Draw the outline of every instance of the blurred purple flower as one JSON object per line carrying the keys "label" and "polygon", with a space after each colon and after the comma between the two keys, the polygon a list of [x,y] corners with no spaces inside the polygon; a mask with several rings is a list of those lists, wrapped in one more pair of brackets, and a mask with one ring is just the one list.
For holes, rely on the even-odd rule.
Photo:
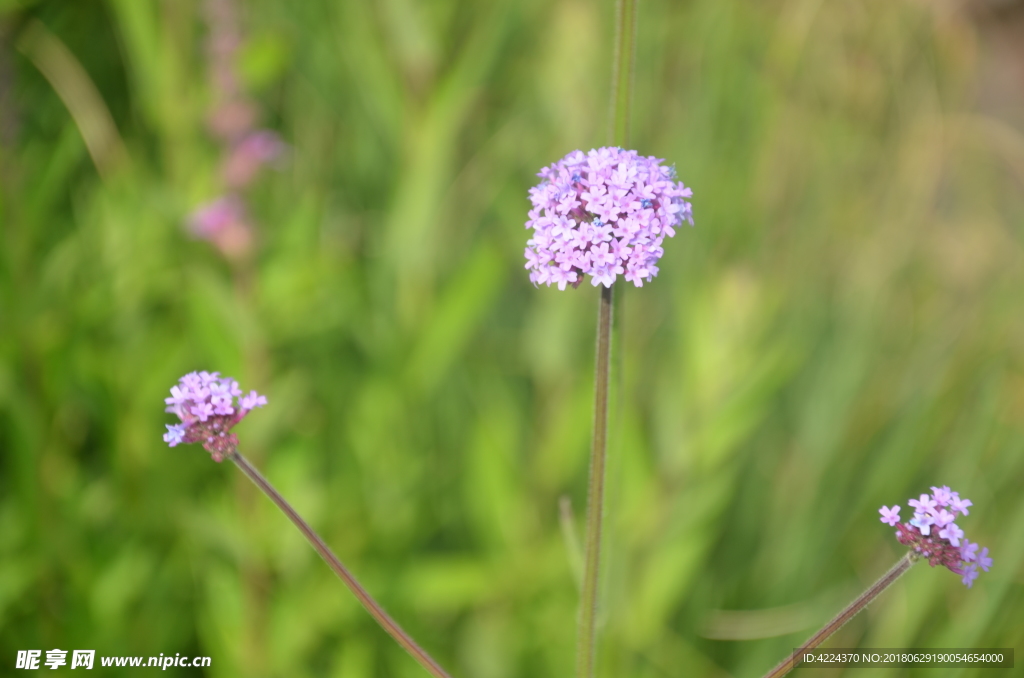
{"label": "blurred purple flower", "polygon": [[191,232],[197,237],[208,240],[212,240],[220,233],[232,227],[234,223],[244,222],[245,216],[244,207],[240,199],[236,196],[224,196],[202,205],[195,210],[188,219]]}
{"label": "blurred purple flower", "polygon": [[619,274],[639,288],[658,274],[656,263],[663,254],[662,241],[675,234],[674,228],[685,220],[692,224],[691,190],[675,179],[675,169],[663,166],[661,160],[618,148],[604,147],[585,154],[577,150],[538,173],[543,182],[530,189],[531,208],[526,226],[535,230],[527,244],[526,257],[531,282],[535,284],[557,284],[563,290],[568,283],[578,287],[585,275],[591,276],[591,284],[611,287]]}

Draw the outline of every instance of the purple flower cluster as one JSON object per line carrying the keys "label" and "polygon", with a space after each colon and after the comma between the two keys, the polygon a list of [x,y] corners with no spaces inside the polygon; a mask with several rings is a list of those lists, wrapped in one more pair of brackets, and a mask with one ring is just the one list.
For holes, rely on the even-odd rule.
{"label": "purple flower cluster", "polygon": [[163,439],[172,447],[182,443],[201,442],[204,448],[210,452],[215,461],[220,462],[236,448],[238,443],[237,436],[229,431],[248,414],[250,410],[267,404],[267,398],[252,390],[248,395],[243,395],[236,381],[230,378],[221,378],[218,372],[211,373],[203,371],[190,373],[182,377],[177,385],[170,387],[171,397],[165,399],[166,411],[178,416],[182,423],[169,425]]}
{"label": "purple flower cluster", "polygon": [[535,229],[525,251],[531,283],[556,285],[563,291],[568,283],[575,287],[581,283],[584,275],[590,275],[592,285],[611,286],[619,274],[639,287],[659,273],[656,264],[663,254],[662,244],[665,237],[674,236],[676,227],[685,220],[692,224],[691,190],[676,180],[674,168],[663,166],[658,158],[641,156],[635,151],[605,146],[585,153],[577,150],[538,173],[543,182],[529,190],[532,207],[525,227]]}
{"label": "purple flower cluster", "polygon": [[978,552],[979,544],[967,541],[962,529],[954,522],[959,514],[968,515],[972,501],[962,498],[947,486],[931,488],[932,494],[921,494],[918,500],[912,499],[907,502],[915,510],[913,518],[905,523],[900,523],[900,506],[880,507],[881,521],[897,528],[896,537],[900,543],[911,548],[922,557],[927,559],[931,566],[942,565],[961,576],[964,583],[969,589],[979,574],[978,568],[988,572],[993,563],[986,546]]}

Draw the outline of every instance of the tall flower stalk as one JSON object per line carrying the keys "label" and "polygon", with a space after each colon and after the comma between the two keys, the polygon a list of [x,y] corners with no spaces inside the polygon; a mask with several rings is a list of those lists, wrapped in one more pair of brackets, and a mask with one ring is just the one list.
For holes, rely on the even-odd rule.
{"label": "tall flower stalk", "polygon": [[614,291],[613,286],[601,287],[597,332],[595,367],[595,407],[588,487],[586,532],[585,537],[584,566],[578,624],[577,655],[577,678],[590,678],[593,674],[599,591],[599,581],[603,517],[606,456],[611,337]]}
{"label": "tall flower stalk", "polygon": [[576,150],[539,172],[542,182],[530,190],[531,208],[526,226],[535,230],[524,251],[533,284],[557,285],[560,290],[579,286],[588,275],[592,286],[601,286],[596,348],[594,428],[590,464],[584,568],[578,639],[578,676],[589,678],[593,673],[601,548],[614,290],[619,275],[639,288],[656,276],[665,238],[675,236],[675,228],[685,220],[692,224],[691,190],[676,180],[675,168],[663,166],[661,160],[617,147],[604,147],[585,154]]}
{"label": "tall flower stalk", "polygon": [[201,443],[215,461],[231,460],[294,524],[318,553],[386,632],[435,678],[452,678],[425,650],[415,642],[365,589],[312,528],[284,498],[238,450],[238,437],[231,430],[255,408],[265,406],[268,399],[254,391],[245,396],[234,379],[220,377],[219,373],[193,372],[181,378],[178,384],[171,388],[171,397],[165,399],[167,411],[178,416],[180,423],[167,425],[163,440],[173,447],[185,443]]}
{"label": "tall flower stalk", "polygon": [[588,485],[583,573],[578,621],[577,678],[591,678],[594,672],[602,542],[614,299],[614,287],[619,275],[639,288],[656,276],[665,238],[675,236],[675,228],[685,220],[692,224],[691,190],[678,181],[674,167],[664,166],[661,159],[624,149],[628,134],[636,24],[636,0],[620,0],[617,5],[616,33],[611,94],[611,141],[615,145],[584,152],[576,150],[539,172],[541,183],[529,190],[532,205],[526,227],[534,231],[524,250],[531,282],[565,290],[567,286],[578,287],[588,275],[592,286],[601,286],[595,356],[595,403]]}
{"label": "tall flower stalk", "polygon": [[584,564],[577,647],[577,676],[588,678],[593,675],[600,569],[607,439],[614,286],[619,275],[639,288],[656,276],[665,238],[675,236],[674,228],[687,219],[692,225],[691,190],[676,180],[674,168],[661,165],[662,160],[617,147],[604,147],[585,154],[576,150],[540,172],[541,183],[530,190],[532,206],[526,226],[535,230],[524,251],[533,284],[557,285],[560,290],[580,285],[588,275],[592,286],[601,286],[595,356],[595,410],[590,463]]}

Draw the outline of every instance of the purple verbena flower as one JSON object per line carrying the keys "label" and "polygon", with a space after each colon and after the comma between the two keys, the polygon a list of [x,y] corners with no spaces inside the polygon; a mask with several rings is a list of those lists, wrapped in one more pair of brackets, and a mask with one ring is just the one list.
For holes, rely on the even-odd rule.
{"label": "purple verbena flower", "polygon": [[899,522],[900,518],[899,511],[900,513],[900,506],[896,505],[891,509],[883,505],[879,510],[881,515],[880,522],[887,523],[892,526]]}
{"label": "purple verbena flower", "polygon": [[[896,538],[900,543],[911,548],[919,557],[927,559],[932,567],[940,565],[961,576],[964,584],[970,588],[979,575],[978,567],[987,572],[992,564],[987,547],[978,553],[979,545],[966,539],[963,531],[954,521],[958,513],[967,514],[967,507],[973,504],[968,500],[961,500],[958,494],[944,486],[931,488],[935,495],[923,494],[916,500],[912,499],[907,503],[916,509],[912,519],[906,523],[899,523],[898,506],[891,510],[883,506],[880,510],[882,521],[897,526]],[[933,534],[932,527],[937,527],[937,534]]]}
{"label": "purple verbena flower", "polygon": [[588,274],[593,285],[611,286],[620,274],[639,288],[658,273],[656,263],[663,254],[662,240],[675,234],[674,228],[685,220],[693,224],[692,205],[686,200],[693,192],[675,179],[675,169],[663,166],[658,158],[641,156],[635,151],[605,147],[588,152],[573,151],[538,174],[543,182],[529,190],[532,205],[526,227],[535,230],[527,244],[526,257],[531,282],[535,284],[556,284],[563,290],[568,283],[576,288]]}
{"label": "purple verbena flower", "polygon": [[201,443],[218,463],[236,449],[238,443],[237,436],[229,431],[248,414],[250,410],[267,404],[267,399],[255,391],[243,396],[237,382],[230,378],[221,378],[218,372],[191,372],[183,377],[170,389],[171,397],[165,399],[166,411],[177,415],[182,423],[166,425],[167,431],[162,438],[172,447],[184,443]]}

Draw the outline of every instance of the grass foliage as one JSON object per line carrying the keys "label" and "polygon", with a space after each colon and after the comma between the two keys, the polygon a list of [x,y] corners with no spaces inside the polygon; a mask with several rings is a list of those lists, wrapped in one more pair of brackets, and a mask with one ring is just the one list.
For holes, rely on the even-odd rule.
{"label": "grass foliage", "polygon": [[[230,465],[216,466],[197,446],[169,449],[161,442],[165,391],[187,370],[220,370],[271,399],[239,428],[244,449],[399,621],[455,675],[479,678],[571,675],[577,598],[574,541],[582,520],[591,411],[595,290],[532,289],[523,269],[527,191],[541,165],[606,141],[612,7],[610,1],[246,1],[239,71],[270,125],[292,146],[284,170],[265,173],[246,198],[260,229],[256,256],[232,266],[182,227],[191,209],[218,194],[217,147],[203,124],[211,99],[202,44],[205,29],[198,0],[3,1],[0,7],[0,660],[9,670],[17,649],[96,649],[99,655],[203,654],[214,658],[208,676],[418,677],[422,671],[380,631],[281,515]],[[670,241],[656,282],[620,295],[619,394],[613,420],[600,676],[759,676],[900,557],[900,548],[875,511],[945,483],[975,501],[965,531],[991,549],[996,566],[968,592],[953,574],[920,565],[830,642],[835,647],[1012,647],[1024,638],[1024,192],[1024,139],[1012,126],[973,112],[970,97],[979,44],[970,24],[925,2],[783,0],[649,0],[641,4],[632,135],[639,152],[669,159],[693,190],[697,225]],[[872,677],[927,674],[875,668]]]}

